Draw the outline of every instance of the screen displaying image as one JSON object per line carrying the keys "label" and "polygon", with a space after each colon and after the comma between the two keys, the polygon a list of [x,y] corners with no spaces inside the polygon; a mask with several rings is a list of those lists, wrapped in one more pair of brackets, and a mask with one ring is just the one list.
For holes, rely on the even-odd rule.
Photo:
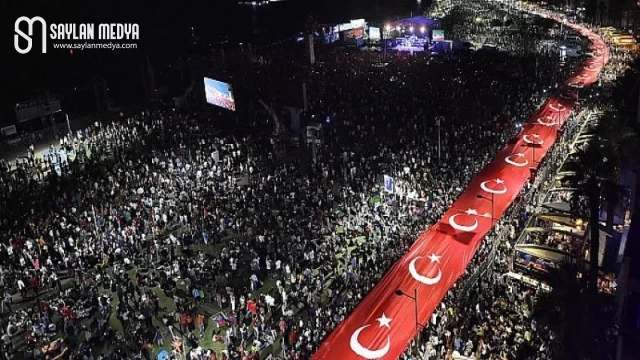
{"label": "screen displaying image", "polygon": [[228,109],[228,110],[235,111],[235,101],[232,86],[229,84],[219,81],[205,77],[204,80],[206,99],[207,103]]}
{"label": "screen displaying image", "polygon": [[380,28],[374,27],[369,27],[369,39],[375,41],[377,41],[381,39],[381,37]]}
{"label": "screen displaying image", "polygon": [[360,39],[364,38],[364,28],[355,28],[357,29],[353,29],[345,31],[344,35],[344,39],[346,40],[355,39]]}
{"label": "screen displaying image", "polygon": [[432,40],[435,41],[441,41],[445,39],[444,34],[444,30],[433,30],[432,36]]}

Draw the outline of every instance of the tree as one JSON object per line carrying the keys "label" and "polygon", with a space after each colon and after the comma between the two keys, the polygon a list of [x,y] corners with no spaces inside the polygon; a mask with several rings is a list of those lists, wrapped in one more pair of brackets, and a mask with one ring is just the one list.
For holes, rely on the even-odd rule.
{"label": "tree", "polygon": [[[588,282],[591,295],[597,293],[598,267],[599,239],[599,215],[601,191],[600,186],[601,175],[612,170],[608,167],[610,163],[603,160],[605,147],[598,137],[590,142],[586,148],[578,151],[575,157],[579,167],[578,176],[572,179],[572,186],[578,190],[573,194],[571,203],[574,216],[581,217],[584,210],[588,210],[590,247],[589,246],[590,264],[589,280]],[[586,208],[582,206],[585,202],[586,198]]]}
{"label": "tree", "polygon": [[[581,174],[574,179],[572,186],[579,189],[573,196],[586,198],[589,210],[590,260],[589,285],[592,295],[597,294],[599,238],[600,226],[599,222],[601,202],[607,205],[607,221],[605,230],[612,231],[616,206],[622,201],[625,191],[619,184],[619,180],[621,168],[634,159],[634,154],[637,149],[637,138],[634,132],[630,129],[617,117],[610,113],[604,113],[602,120],[594,130],[597,135],[586,147],[578,152],[575,157]],[[581,201],[573,199],[572,203],[574,207]]]}
{"label": "tree", "polygon": [[605,2],[601,1],[598,5],[598,15],[599,23],[603,25],[604,21],[607,9],[607,6]]}
{"label": "tree", "polygon": [[586,6],[586,11],[585,11],[587,19],[588,20],[595,22],[598,3],[597,5],[597,0],[587,0],[585,4]]}
{"label": "tree", "polygon": [[320,29],[320,27],[314,16],[310,14],[308,14],[306,19],[304,29],[305,27],[305,33],[308,34],[312,34]]}
{"label": "tree", "polygon": [[[595,297],[590,296],[586,279],[582,276],[584,268],[582,262],[564,263],[557,268],[550,270],[545,279],[552,291],[538,294],[532,313],[534,319],[553,333],[555,337],[550,348],[553,359],[572,360],[591,360],[611,358],[611,354],[615,353],[615,345],[607,339],[607,331],[615,322],[615,317],[611,315],[616,311],[613,297],[599,294]],[[597,304],[598,310],[594,316],[586,316],[593,304]]]}
{"label": "tree", "polygon": [[572,1],[570,0],[570,6],[571,10],[575,11],[579,4],[579,0],[572,0]]}
{"label": "tree", "polygon": [[559,268],[550,270],[546,279],[548,284],[553,289],[549,292],[539,294],[533,309],[533,318],[556,335],[555,341],[551,345],[552,358],[569,360],[576,359],[584,359],[594,354],[593,342],[588,340],[593,337],[590,318],[584,315],[587,311],[589,304],[586,294],[586,284],[583,277],[578,276],[580,268],[576,265],[564,264]]}
{"label": "tree", "polygon": [[602,184],[602,196],[606,206],[607,214],[605,230],[611,234],[613,230],[615,212],[617,207],[624,199],[627,195],[627,190],[619,184],[619,180],[622,169],[636,159],[636,154],[638,150],[638,138],[636,134],[621,117],[610,113],[605,114],[607,121],[602,122],[598,127],[597,132],[601,134],[601,138],[608,150],[607,157],[603,161],[609,162],[609,172],[603,174],[605,178]]}

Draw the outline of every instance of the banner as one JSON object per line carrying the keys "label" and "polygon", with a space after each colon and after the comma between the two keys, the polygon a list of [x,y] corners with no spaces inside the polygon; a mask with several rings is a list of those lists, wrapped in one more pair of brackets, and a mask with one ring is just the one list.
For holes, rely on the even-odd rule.
{"label": "banner", "polygon": [[387,176],[389,175],[384,175],[384,190],[389,193],[394,193],[395,191],[394,185],[394,181],[393,177]]}
{"label": "banner", "polygon": [[444,31],[445,30],[433,30],[432,33],[432,40],[435,41],[441,41],[445,40]]}
{"label": "banner", "polygon": [[[394,360],[399,358],[416,334],[415,320],[422,324],[429,322],[433,312],[453,285],[464,272],[487,233],[493,228],[492,211],[498,219],[510,206],[530,177],[532,167],[536,167],[556,140],[558,123],[562,124],[568,117],[575,103],[574,98],[566,99],[559,95],[578,82],[585,86],[596,81],[600,72],[609,59],[609,49],[599,37],[585,28],[571,24],[566,24],[594,42],[590,48],[598,55],[578,66],[575,73],[561,85],[559,90],[537,111],[523,128],[515,142],[506,145],[489,165],[477,174],[459,198],[437,223],[423,232],[407,252],[389,271],[340,325],[326,338],[312,358],[314,360],[372,360],[376,359]],[[494,196],[493,202],[476,195]],[[537,161],[533,160],[534,150]]]}
{"label": "banner", "polygon": [[543,258],[522,250],[516,249],[515,253],[514,262],[514,268],[516,268],[523,272],[529,273],[546,274],[552,269],[556,268],[560,265],[555,262],[548,259]]}

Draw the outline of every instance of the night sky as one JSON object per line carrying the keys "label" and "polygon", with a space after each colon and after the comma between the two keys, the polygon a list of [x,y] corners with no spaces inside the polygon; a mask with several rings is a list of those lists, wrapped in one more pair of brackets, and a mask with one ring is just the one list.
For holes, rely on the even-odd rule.
{"label": "night sky", "polygon": [[[254,23],[262,33],[262,37],[275,38],[301,30],[308,14],[313,14],[319,23],[336,23],[355,18],[387,18],[404,14],[417,9],[416,0],[287,0],[257,8],[254,22],[253,9],[248,6],[238,6],[236,0],[199,0],[163,1],[78,1],[74,0],[18,1],[2,0],[0,6],[2,51],[0,57],[3,66],[0,80],[2,84],[0,123],[8,123],[6,113],[11,104],[28,99],[35,94],[47,90],[54,93],[90,82],[92,78],[107,78],[110,86],[125,88],[132,80],[139,83],[140,67],[148,56],[156,71],[189,53],[191,26],[202,42],[213,42],[225,35],[235,42],[250,42]],[[96,23],[96,33],[98,23],[138,23],[140,27],[140,38],[137,50],[75,50],[72,55],[69,50],[53,49],[49,45],[47,54],[37,53],[40,43],[35,38],[31,53],[23,55],[17,53],[13,45],[15,20],[21,16],[42,16],[48,23]]]}

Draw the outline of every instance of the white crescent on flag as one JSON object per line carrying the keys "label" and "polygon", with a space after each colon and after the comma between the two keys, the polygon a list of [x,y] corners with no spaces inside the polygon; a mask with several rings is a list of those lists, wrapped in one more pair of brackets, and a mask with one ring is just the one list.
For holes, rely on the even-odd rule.
{"label": "white crescent on flag", "polygon": [[[449,221],[449,222],[452,228],[459,231],[467,232],[471,232],[475,231],[478,227],[479,225],[478,221],[475,217],[474,219],[474,223],[471,225],[466,226],[457,223],[456,218],[458,216],[462,214],[457,214],[450,216]],[[474,209],[468,209],[465,213],[468,215],[477,215],[477,211]]]}
{"label": "white crescent on flag", "polygon": [[591,64],[587,66],[586,65],[586,69],[589,71],[595,72],[599,71],[598,67]]}
{"label": "white crescent on flag", "polygon": [[[442,275],[442,271],[438,266],[438,273],[434,278],[430,277],[420,274],[417,270],[415,265],[417,260],[422,258],[422,256],[418,256],[411,261],[409,265],[409,271],[412,277],[417,281],[423,284],[428,285],[434,285],[441,281]],[[431,261],[431,263],[439,263],[441,257],[434,254],[428,257]]]}
{"label": "white crescent on flag", "polygon": [[[387,354],[390,349],[391,345],[390,337],[388,334],[387,337],[386,346],[376,350],[372,350],[365,347],[359,342],[359,336],[362,331],[367,328],[372,326],[368,324],[361,327],[356,330],[352,335],[350,339],[350,346],[353,351],[358,355],[364,358],[369,360],[378,359],[383,357]],[[380,323],[379,328],[384,327],[390,328],[391,318],[387,318],[383,312],[382,317],[376,320]]]}
{"label": "white crescent on flag", "polygon": [[557,112],[561,112],[566,110],[566,107],[563,105],[558,103],[557,106],[552,103],[550,103],[549,106],[550,109]]}
{"label": "white crescent on flag", "polygon": [[544,120],[542,119],[544,118],[539,118],[537,119],[537,123],[542,125],[550,127],[551,126],[555,126],[556,124],[556,123],[551,116],[546,116]]}
{"label": "white crescent on flag", "polygon": [[530,136],[527,134],[526,133],[523,137],[524,142],[528,144],[535,145],[541,145],[545,142],[544,141],[540,136],[539,134],[534,134]]}
{"label": "white crescent on flag", "polygon": [[[518,167],[524,167],[528,165],[529,163],[527,159],[525,158],[524,153],[517,153],[508,156],[505,158],[505,162],[511,165]],[[524,160],[523,162],[514,160],[513,158],[515,155],[518,159],[522,158]]]}
{"label": "white crescent on flag", "polygon": [[[498,179],[483,181],[480,185],[481,189],[486,192],[498,195],[502,195],[506,193],[507,192],[507,188],[504,184],[504,180],[497,178]],[[503,185],[501,189],[491,189],[486,185],[491,182],[494,182],[499,185]]]}

